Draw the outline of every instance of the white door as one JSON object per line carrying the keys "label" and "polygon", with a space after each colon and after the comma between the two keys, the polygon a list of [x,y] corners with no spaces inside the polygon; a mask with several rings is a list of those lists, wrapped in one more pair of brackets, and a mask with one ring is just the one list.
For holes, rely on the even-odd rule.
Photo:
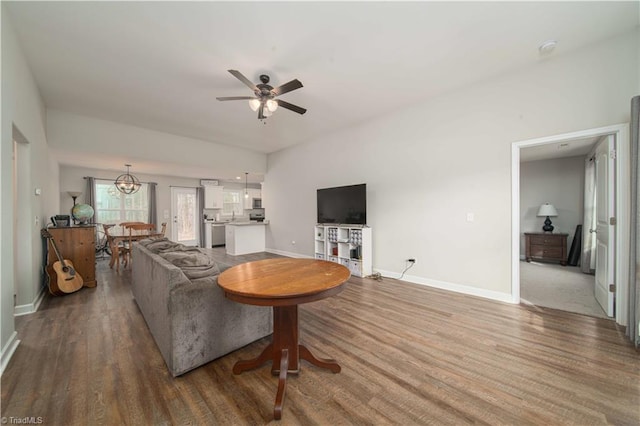
{"label": "white door", "polygon": [[197,246],[199,243],[199,225],[199,217],[200,219],[197,193],[195,188],[185,188],[171,187],[171,209],[173,221],[172,226],[172,241],[184,244],[190,246]]}
{"label": "white door", "polygon": [[596,299],[608,316],[612,317],[614,313],[614,292],[610,290],[610,285],[615,283],[615,232],[611,221],[614,217],[615,195],[615,141],[613,136],[608,136],[598,143],[595,154],[596,186],[596,266],[594,295]]}

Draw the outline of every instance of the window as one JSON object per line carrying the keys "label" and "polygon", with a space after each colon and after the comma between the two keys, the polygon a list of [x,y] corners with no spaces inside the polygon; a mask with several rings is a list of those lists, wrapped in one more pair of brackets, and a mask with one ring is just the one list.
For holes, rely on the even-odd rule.
{"label": "window", "polygon": [[238,189],[223,189],[223,207],[222,214],[225,216],[239,216],[243,214],[243,191]]}
{"label": "window", "polygon": [[95,179],[95,219],[96,223],[113,224],[132,221],[148,222],[149,218],[149,207],[148,184],[144,183],[136,193],[127,195],[117,190],[113,182],[108,180]]}

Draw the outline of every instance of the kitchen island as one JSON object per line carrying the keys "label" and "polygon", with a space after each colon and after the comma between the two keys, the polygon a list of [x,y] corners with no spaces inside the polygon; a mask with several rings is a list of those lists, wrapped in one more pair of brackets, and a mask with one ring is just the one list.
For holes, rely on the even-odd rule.
{"label": "kitchen island", "polygon": [[265,251],[265,226],[268,224],[264,222],[230,222],[225,225],[225,233],[226,253],[230,255],[241,255]]}

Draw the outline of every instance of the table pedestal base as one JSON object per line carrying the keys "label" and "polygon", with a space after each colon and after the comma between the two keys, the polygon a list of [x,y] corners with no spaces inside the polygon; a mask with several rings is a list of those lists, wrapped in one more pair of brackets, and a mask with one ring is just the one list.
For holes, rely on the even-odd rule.
{"label": "table pedestal base", "polygon": [[274,409],[274,417],[277,421],[281,418],[286,386],[287,374],[299,374],[299,360],[303,359],[318,367],[328,369],[334,373],[338,373],[342,370],[335,360],[317,358],[304,346],[299,344],[298,327],[298,305],[290,306],[274,306],[273,311],[273,341],[263,351],[259,356],[251,360],[239,361],[233,367],[233,374],[239,374],[245,371],[257,368],[269,361],[272,362],[271,373],[279,376],[279,380]]}

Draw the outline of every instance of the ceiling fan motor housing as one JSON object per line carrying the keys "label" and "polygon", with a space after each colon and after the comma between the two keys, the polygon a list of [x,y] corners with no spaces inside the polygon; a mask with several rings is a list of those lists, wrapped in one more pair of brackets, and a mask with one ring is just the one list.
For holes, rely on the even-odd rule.
{"label": "ceiling fan motor housing", "polygon": [[269,85],[270,77],[267,75],[263,74],[259,77],[262,84],[257,84],[256,86],[260,91],[256,91],[256,95],[263,100],[273,99],[276,96],[271,92],[273,89],[273,87]]}
{"label": "ceiling fan motor housing", "polygon": [[[275,99],[278,96],[303,87],[302,83],[296,79],[290,81],[275,88],[269,85],[270,77],[265,74],[260,75],[261,84],[255,84],[245,77],[243,74],[236,70],[228,70],[232,75],[238,79],[252,90],[256,98],[254,99],[250,97],[243,96],[225,97],[218,97],[218,101],[243,100],[249,99],[251,108],[258,111],[258,118],[262,120],[267,117],[263,114],[265,108],[267,108],[267,103],[273,100],[276,104],[274,108],[269,107],[269,111],[272,112],[279,106],[300,114],[304,114],[307,110],[296,105],[291,104],[283,100]],[[256,100],[260,102],[257,106],[255,103]]]}

